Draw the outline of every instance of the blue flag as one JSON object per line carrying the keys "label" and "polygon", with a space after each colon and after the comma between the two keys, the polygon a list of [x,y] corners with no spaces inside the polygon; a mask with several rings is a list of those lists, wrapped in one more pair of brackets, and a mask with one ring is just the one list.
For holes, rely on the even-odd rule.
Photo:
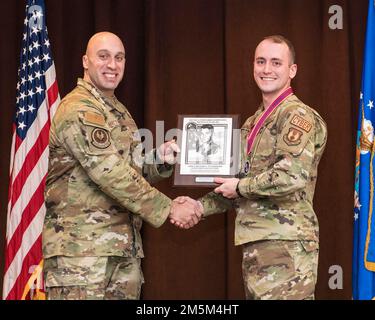
{"label": "blue flag", "polygon": [[371,299],[375,299],[375,198],[375,161],[374,157],[375,151],[374,131],[375,125],[375,12],[375,0],[369,0],[368,14],[362,80],[362,87],[360,97],[359,115],[357,139],[356,154],[355,181],[354,226],[352,283],[353,285],[353,299],[367,300]]}

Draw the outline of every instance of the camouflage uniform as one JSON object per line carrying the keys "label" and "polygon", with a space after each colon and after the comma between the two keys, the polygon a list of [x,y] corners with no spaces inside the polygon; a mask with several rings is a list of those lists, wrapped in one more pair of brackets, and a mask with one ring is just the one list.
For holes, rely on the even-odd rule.
{"label": "camouflage uniform", "polygon": [[[201,199],[205,216],[235,208],[237,213],[235,225],[235,245],[243,245],[243,266],[245,285],[248,298],[263,299],[313,298],[310,283],[315,287],[319,242],[319,230],[318,221],[313,209],[313,199],[317,175],[317,168],[326,144],[327,135],[326,124],[318,113],[301,102],[295,95],[291,95],[275,109],[265,122],[256,137],[251,152],[247,154],[247,136],[264,111],[264,106],[260,107],[252,117],[248,118],[241,129],[242,146],[239,191],[242,196],[233,201],[211,192]],[[307,264],[300,268],[296,263],[301,255],[305,255],[304,259],[309,259]],[[290,267],[282,261],[288,256],[296,271],[290,273]],[[277,257],[275,246],[283,248],[285,254],[280,256],[281,260]],[[276,279],[269,276],[273,273],[277,274]],[[250,267],[255,262],[258,267]],[[288,290],[281,288],[286,285]],[[289,271],[288,275],[283,271]]]}
{"label": "camouflage uniform", "polygon": [[[103,286],[113,271],[121,279],[109,285],[115,286],[125,281],[124,273],[134,275],[140,284],[143,280],[140,268],[140,259],[144,257],[140,232],[143,219],[155,227],[162,225],[169,215],[171,200],[149,184],[171,175],[173,169],[154,163],[155,150],[142,157],[142,146],[135,123],[128,111],[115,97],[109,98],[105,96],[93,86],[79,78],[77,87],[62,100],[53,119],[50,132],[50,157],[45,196],[47,210],[43,230],[43,253],[46,260],[44,269],[48,298],[60,297],[59,293],[67,291],[63,287],[79,284],[81,292],[87,286],[94,283]],[[118,295],[119,299],[124,296],[139,298],[140,285],[128,283],[127,288],[134,288],[133,292]],[[80,296],[103,298],[103,292],[92,295],[86,292]],[[76,296],[78,290],[73,290],[72,296]],[[56,288],[54,292],[48,292],[49,288]],[[124,269],[120,273],[116,268]],[[117,261],[117,267],[112,266]],[[67,268],[70,263],[73,267]]]}
{"label": "camouflage uniform", "polygon": [[98,300],[139,299],[143,282],[143,275],[141,270],[140,259],[114,256],[106,257],[99,256],[95,257],[74,257],[57,256],[46,259],[45,264],[45,268],[47,288],[47,298],[50,300]]}

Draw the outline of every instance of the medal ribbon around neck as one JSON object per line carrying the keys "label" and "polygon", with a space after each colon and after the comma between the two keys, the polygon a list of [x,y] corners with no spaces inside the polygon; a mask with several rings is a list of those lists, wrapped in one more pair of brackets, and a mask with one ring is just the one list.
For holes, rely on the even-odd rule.
{"label": "medal ribbon around neck", "polygon": [[256,137],[260,129],[266,120],[277,107],[285,100],[294,93],[291,87],[289,87],[276,98],[268,108],[264,111],[262,115],[257,122],[250,133],[249,133],[247,141],[247,154],[249,154],[250,153],[254,143]]}

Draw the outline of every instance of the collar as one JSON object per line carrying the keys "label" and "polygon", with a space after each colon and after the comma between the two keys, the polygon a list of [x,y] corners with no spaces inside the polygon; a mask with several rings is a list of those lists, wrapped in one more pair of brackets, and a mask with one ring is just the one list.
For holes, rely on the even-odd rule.
{"label": "collar", "polygon": [[109,97],[103,94],[103,92],[96,87],[91,83],[88,82],[81,78],[78,78],[77,82],[77,86],[81,87],[88,91],[93,95],[95,99],[103,105],[109,106],[111,109],[115,109],[119,111],[119,112],[123,112],[124,111],[121,104],[114,95],[111,97]]}

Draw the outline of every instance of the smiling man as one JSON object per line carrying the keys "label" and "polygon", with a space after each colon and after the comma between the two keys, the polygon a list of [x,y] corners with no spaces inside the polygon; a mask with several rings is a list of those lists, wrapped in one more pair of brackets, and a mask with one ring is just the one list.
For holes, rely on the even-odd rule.
{"label": "smiling man", "polygon": [[294,48],[290,41],[281,36],[270,36],[261,41],[255,50],[253,76],[262,94],[262,103],[256,113],[245,122],[242,128],[242,168],[238,179],[216,179],[221,185],[215,189],[214,196],[201,199],[206,213],[214,212],[216,195],[229,200],[237,207],[235,238],[235,245],[243,245],[243,275],[247,299],[313,299],[317,275],[319,236],[318,221],[313,209],[313,198],[317,175],[317,168],[326,144],[327,135],[326,124],[317,112],[303,103],[295,96],[290,84],[297,72]]}
{"label": "smiling man", "polygon": [[268,37],[261,41],[255,50],[253,76],[262,94],[262,102],[255,114],[246,120],[241,129],[241,170],[238,178],[216,178],[215,182],[220,184],[215,190],[200,199],[204,216],[225,211],[236,207],[235,244],[243,247],[243,260],[242,267],[245,291],[247,299],[313,299],[317,277],[319,242],[319,230],[318,221],[313,208],[313,199],[317,175],[317,168],[325,147],[327,138],[327,130],[325,122],[317,112],[299,100],[290,86],[292,79],[296,76],[295,51],[289,40],[279,35]]}
{"label": "smiling man", "polygon": [[104,94],[110,97],[114,95],[114,90],[116,89],[123,77],[125,68],[125,49],[121,40],[116,35],[102,32],[94,35],[89,41],[87,46],[86,53],[83,57],[84,76],[84,80],[92,84]]}
{"label": "smiling man", "polygon": [[47,210],[44,223],[43,236],[44,273],[47,299],[139,299],[143,278],[141,267],[141,259],[143,254],[140,230],[144,220],[155,227],[160,227],[170,216],[189,227],[197,223],[200,217],[196,210],[196,201],[185,197],[185,201],[173,201],[149,184],[170,176],[175,152],[180,151],[173,140],[166,143],[142,157],[142,146],[137,127],[126,107],[116,99],[114,92],[123,77],[125,68],[125,49],[121,40],[114,33],[102,32],[93,36],[88,43],[86,53],[83,57],[84,79],[78,79],[77,87],[62,100],[51,123],[49,168],[46,183],[45,201]]}
{"label": "smiling man", "polygon": [[267,107],[283,92],[290,87],[291,81],[296,75],[297,71],[297,66],[295,63],[295,54],[294,49],[290,42],[286,39],[285,40],[280,37],[271,37],[263,40],[257,47],[255,51],[254,64],[254,78],[258,86],[262,93],[263,102],[263,106]]}

